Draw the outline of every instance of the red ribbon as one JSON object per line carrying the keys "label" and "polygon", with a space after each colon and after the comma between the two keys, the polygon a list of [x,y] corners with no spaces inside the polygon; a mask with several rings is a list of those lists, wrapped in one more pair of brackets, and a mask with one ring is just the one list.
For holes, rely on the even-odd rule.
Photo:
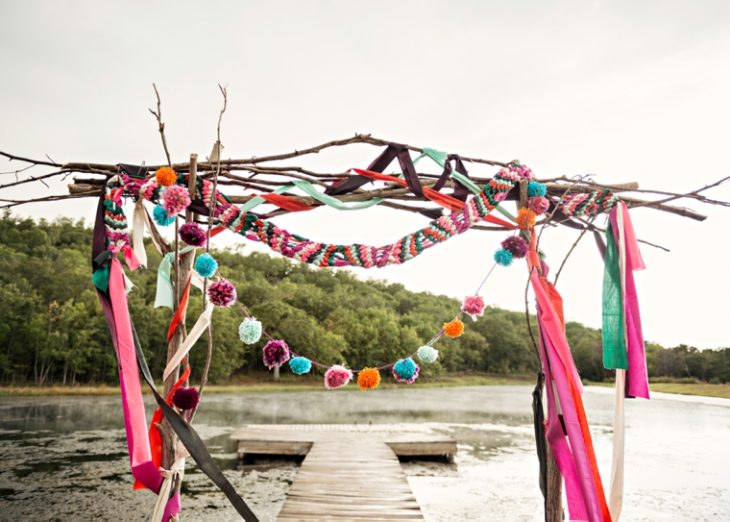
{"label": "red ribbon", "polygon": [[179,306],[168,328],[167,339],[168,343],[171,341],[179,324],[184,320],[186,312],[190,290],[191,284],[191,279],[189,277]]}

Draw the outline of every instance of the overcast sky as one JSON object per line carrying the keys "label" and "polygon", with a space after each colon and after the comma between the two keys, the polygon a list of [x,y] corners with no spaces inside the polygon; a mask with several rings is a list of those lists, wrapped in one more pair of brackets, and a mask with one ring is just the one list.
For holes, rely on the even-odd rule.
{"label": "overcast sky", "polygon": [[[397,141],[504,161],[518,158],[542,177],[590,173],[605,183],[637,181],[644,187],[684,192],[730,174],[727,158],[730,112],[730,1],[662,1],[496,2],[478,1],[404,2],[160,2],[29,1],[0,3],[0,150],[64,161],[160,163],[164,159],[154,121],[146,110],[153,104],[152,81],[159,85],[173,160],[184,161],[192,151],[206,156],[213,142],[220,99],[216,83],[227,85],[230,99],[223,126],[224,157],[242,157],[287,151],[362,132]],[[704,347],[730,346],[727,297],[730,293],[728,232],[729,209],[703,208],[709,219],[701,223],[644,209],[631,212],[638,235],[672,249],[670,254],[643,246],[647,269],[637,275],[646,339],[672,346],[683,343]],[[471,293],[491,265],[492,254],[506,234],[472,232],[436,247],[410,263],[360,275],[402,282],[409,288],[461,297]],[[317,240],[383,244],[424,225],[426,218],[378,208],[348,213],[322,209],[275,219],[279,225]],[[568,318],[599,327],[603,265],[592,240],[583,241],[559,280]],[[483,291],[489,304],[517,310],[523,307],[526,272],[522,265],[496,270]],[[94,201],[78,201],[17,208],[17,214],[51,217],[62,215],[93,219]],[[369,147],[317,157],[310,165],[338,170],[366,166],[378,151]],[[549,262],[556,266],[574,240],[575,233],[550,230],[542,239]],[[709,194],[730,201],[730,185]],[[31,196],[47,193],[43,186],[21,192]]]}

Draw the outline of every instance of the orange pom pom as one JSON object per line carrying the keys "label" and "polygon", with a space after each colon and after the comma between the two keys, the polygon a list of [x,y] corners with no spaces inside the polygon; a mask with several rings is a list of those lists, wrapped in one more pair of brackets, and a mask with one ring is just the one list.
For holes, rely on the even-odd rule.
{"label": "orange pom pom", "polygon": [[444,323],[443,328],[444,333],[449,337],[456,338],[462,335],[464,331],[464,325],[462,321],[458,319],[455,319],[450,322]]}
{"label": "orange pom pom", "polygon": [[526,208],[521,208],[518,212],[516,219],[518,225],[520,229],[527,229],[532,228],[535,224],[536,218],[536,214],[533,210]]}
{"label": "orange pom pom", "polygon": [[365,391],[369,389],[374,389],[378,387],[381,381],[381,377],[378,369],[374,368],[364,368],[358,373],[357,383],[361,391]]}
{"label": "orange pom pom", "polygon": [[172,168],[168,167],[160,167],[155,173],[155,178],[158,184],[162,186],[169,186],[175,184],[177,181],[177,174]]}

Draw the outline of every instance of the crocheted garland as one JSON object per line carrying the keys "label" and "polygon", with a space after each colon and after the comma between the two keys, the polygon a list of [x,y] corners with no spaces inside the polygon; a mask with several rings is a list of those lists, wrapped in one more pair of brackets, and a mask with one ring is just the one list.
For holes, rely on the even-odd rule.
{"label": "crocheted garland", "polygon": [[[412,233],[391,244],[378,247],[354,243],[346,245],[317,242],[280,228],[270,221],[252,212],[243,212],[222,194],[216,190],[214,216],[219,224],[248,239],[262,242],[274,251],[288,258],[322,267],[333,266],[356,266],[365,268],[382,267],[393,264],[400,264],[416,257],[428,249],[468,230],[490,213],[507,195],[518,181],[532,175],[531,171],[516,161],[501,170],[488,182],[480,193],[469,199],[461,210],[431,221],[428,226]],[[606,191],[587,194],[577,194],[564,198],[560,205],[566,214],[588,216],[609,210],[617,201],[616,196]],[[159,202],[161,188],[152,177],[142,184],[129,177],[128,193],[134,197],[141,197],[155,203]],[[198,178],[198,188],[203,204],[208,207],[213,196],[212,184],[207,180]],[[180,175],[177,183],[185,183],[185,175]]]}

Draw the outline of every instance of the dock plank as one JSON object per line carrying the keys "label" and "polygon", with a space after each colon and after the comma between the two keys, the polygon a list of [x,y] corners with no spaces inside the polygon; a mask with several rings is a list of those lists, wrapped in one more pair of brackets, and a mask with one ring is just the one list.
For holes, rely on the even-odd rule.
{"label": "dock plank", "polygon": [[432,432],[426,428],[415,428],[411,425],[249,425],[236,430],[230,437],[238,442],[238,451],[241,458],[248,454],[305,456],[277,519],[282,522],[346,520],[359,521],[423,521],[423,515],[398,460],[398,456],[438,456],[452,459],[456,449],[456,442],[449,437]]}

